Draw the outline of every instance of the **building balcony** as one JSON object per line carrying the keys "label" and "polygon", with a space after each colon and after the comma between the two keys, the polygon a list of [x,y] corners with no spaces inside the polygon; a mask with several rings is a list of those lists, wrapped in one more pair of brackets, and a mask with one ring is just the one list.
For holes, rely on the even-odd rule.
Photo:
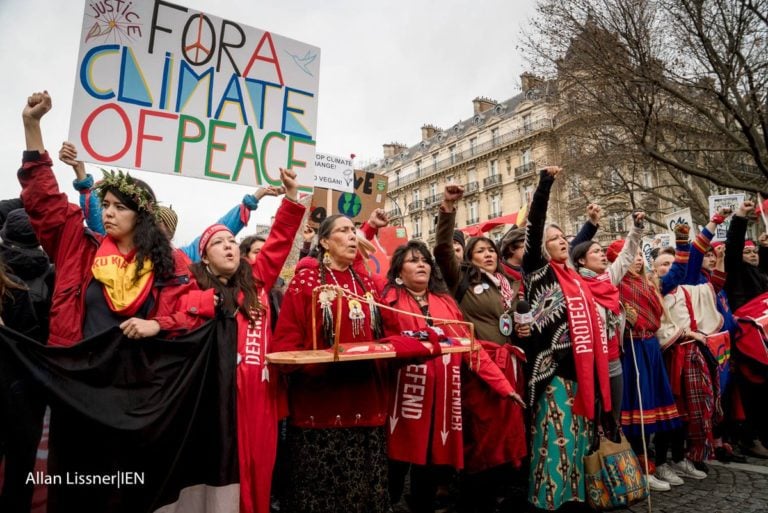
{"label": "building balcony", "polygon": [[488,220],[503,216],[502,215],[502,213],[500,212],[492,212],[488,214]]}
{"label": "building balcony", "polygon": [[432,195],[428,197],[427,197],[425,201],[425,206],[428,208],[433,207],[437,205],[442,201],[443,197],[442,195]]}
{"label": "building balcony", "polygon": [[515,168],[515,178],[520,179],[533,174],[536,168],[536,162],[529,162]]}
{"label": "building balcony", "polygon": [[476,193],[479,191],[479,183],[475,181],[474,182],[470,182],[465,185],[465,190],[464,192],[465,196],[468,195]]}
{"label": "building balcony", "polygon": [[484,189],[488,189],[502,185],[502,176],[499,174],[486,177],[483,181],[483,185]]}
{"label": "building balcony", "polygon": [[403,216],[399,208],[396,208],[391,210],[387,211],[387,215],[390,220]]}
{"label": "building balcony", "polygon": [[479,223],[479,217],[474,217],[476,218],[468,218],[467,221],[467,226],[472,225]]}
{"label": "building balcony", "polygon": [[[438,161],[404,175],[395,175],[390,180],[390,192],[450,168],[468,160],[479,157],[488,152],[508,144],[520,141],[534,134],[550,130],[554,127],[552,119],[546,118],[537,120],[518,128],[505,133],[496,135],[493,139],[469,148],[461,152],[457,152]],[[388,164],[387,168],[392,169],[398,167]],[[531,172],[535,169],[535,165],[531,164],[534,168]]]}
{"label": "building balcony", "polygon": [[423,203],[421,200],[417,200],[410,203],[409,202],[408,209],[409,213],[413,213],[417,211],[419,211],[423,209]]}

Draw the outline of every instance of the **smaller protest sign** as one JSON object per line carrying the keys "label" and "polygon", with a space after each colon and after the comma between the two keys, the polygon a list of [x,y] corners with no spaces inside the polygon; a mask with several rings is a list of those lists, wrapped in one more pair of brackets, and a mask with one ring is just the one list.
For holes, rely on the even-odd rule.
{"label": "smaller protest sign", "polygon": [[342,157],[321,153],[316,153],[315,159],[314,176],[314,187],[318,187],[350,193],[354,193],[354,174],[353,161]]}
{"label": "smaller protest sign", "polygon": [[[729,208],[734,212],[744,200],[746,195],[742,194],[730,194],[728,195],[717,195],[709,196],[709,211],[710,217],[716,213],[721,208],[725,207]],[[713,241],[724,241],[730,224],[730,216],[726,221],[719,225],[718,225]]]}
{"label": "smaller protest sign", "polygon": [[354,192],[346,192],[320,187],[315,187],[310,208],[310,221],[318,226],[328,215],[342,214],[348,217],[357,225],[361,224],[367,220],[373,210],[377,208],[384,208],[388,186],[388,179],[385,175],[381,175],[359,170],[354,170]]}
{"label": "smaller protest sign", "polygon": [[686,208],[672,213],[663,217],[663,221],[665,225],[670,232],[674,232],[675,227],[681,224],[687,224],[691,230],[691,236],[695,235],[695,226],[693,223],[692,216],[690,208]]}

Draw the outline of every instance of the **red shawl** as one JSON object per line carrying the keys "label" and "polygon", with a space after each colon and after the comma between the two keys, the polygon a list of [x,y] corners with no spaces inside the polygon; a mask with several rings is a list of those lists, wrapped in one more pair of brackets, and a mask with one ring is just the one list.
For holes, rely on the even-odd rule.
{"label": "red shawl", "polygon": [[573,413],[593,419],[595,414],[595,370],[597,370],[597,377],[604,411],[611,411],[610,392],[610,384],[608,372],[608,347],[605,333],[600,316],[595,307],[595,299],[589,288],[580,275],[563,264],[551,261],[550,265],[553,270],[564,295],[566,303],[567,319],[578,385],[578,389],[573,409]]}
{"label": "red shawl", "polygon": [[647,331],[655,333],[660,328],[663,309],[660,296],[656,288],[644,275],[628,272],[623,278],[619,287],[621,300],[625,305],[629,314],[629,309],[633,309],[637,314],[637,319],[632,327],[637,331]]}

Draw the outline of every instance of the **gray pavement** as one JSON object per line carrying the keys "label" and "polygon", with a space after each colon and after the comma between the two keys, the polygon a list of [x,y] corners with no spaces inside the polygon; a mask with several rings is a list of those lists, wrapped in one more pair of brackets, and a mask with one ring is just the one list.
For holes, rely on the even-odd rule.
{"label": "gray pavement", "polygon": [[[749,464],[710,464],[709,476],[703,480],[686,479],[684,485],[672,488],[670,492],[652,493],[651,497],[652,513],[768,513],[768,467],[765,460],[750,459]],[[649,512],[648,505],[645,501],[628,509],[633,513],[645,513]]]}

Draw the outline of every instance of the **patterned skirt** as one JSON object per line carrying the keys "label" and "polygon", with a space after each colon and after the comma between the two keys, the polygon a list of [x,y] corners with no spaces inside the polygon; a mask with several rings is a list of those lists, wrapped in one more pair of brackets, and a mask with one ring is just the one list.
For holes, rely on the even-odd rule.
{"label": "patterned skirt", "polygon": [[339,512],[362,513],[386,513],[390,508],[387,474],[386,436],[384,427],[367,428],[306,429],[288,426],[289,471],[284,502],[287,513],[334,513]]}
{"label": "patterned skirt", "polygon": [[[622,358],[624,382],[621,422],[624,433],[629,437],[641,437],[641,425],[645,425],[645,434],[676,429],[682,425],[672,392],[660,346],[656,337],[646,339],[631,341],[625,338]],[[640,394],[638,394],[638,375],[640,383]],[[642,403],[642,422],[641,419],[641,401]],[[635,361],[638,367],[636,372]]]}
{"label": "patterned skirt", "polygon": [[592,424],[587,418],[571,413],[577,389],[576,382],[555,376],[543,392],[533,407],[532,416],[532,439],[529,490],[529,502],[535,507],[546,510],[556,510],[566,503],[575,501],[585,502],[585,481],[583,459],[590,447]]}

